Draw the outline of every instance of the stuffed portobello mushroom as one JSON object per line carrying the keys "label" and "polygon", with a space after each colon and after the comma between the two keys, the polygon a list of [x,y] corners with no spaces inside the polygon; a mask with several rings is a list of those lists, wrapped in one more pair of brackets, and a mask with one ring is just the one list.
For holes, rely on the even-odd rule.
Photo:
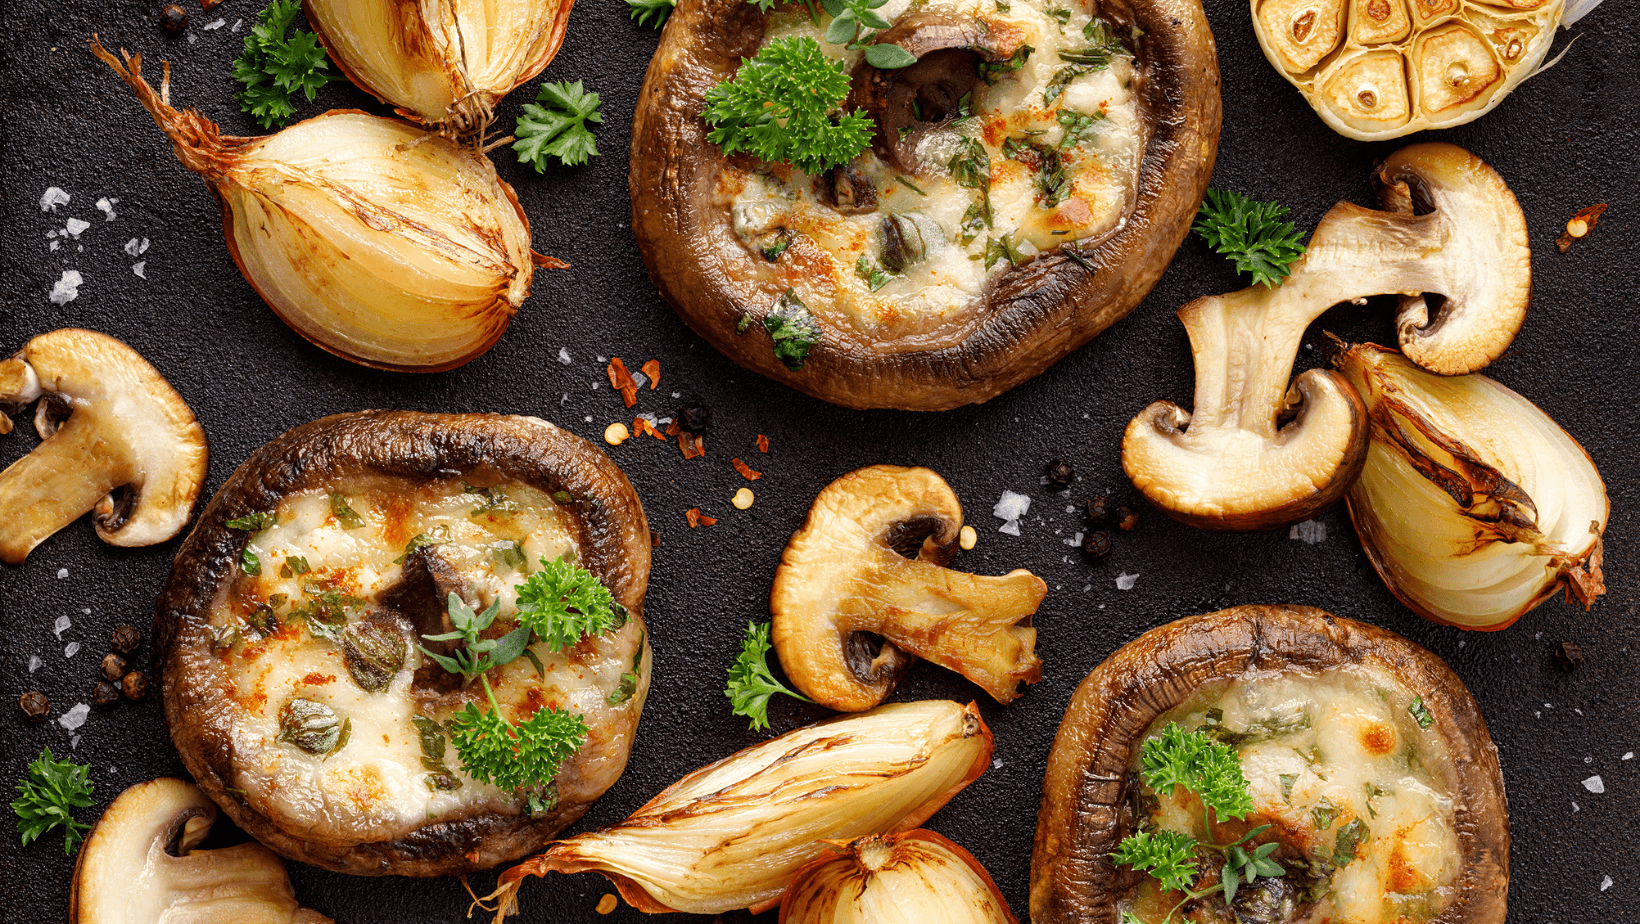
{"label": "stuffed portobello mushroom", "polygon": [[[870,11],[876,21],[827,14],[828,4],[781,3],[767,13],[745,0],[683,0],[668,22],[636,107],[630,177],[636,235],[651,276],[685,321],[733,361],[817,397],[848,407],[941,410],[984,401],[1036,375],[1131,311],[1154,285],[1187,232],[1213,169],[1220,124],[1219,76],[1213,40],[1198,0],[1106,0],[1061,4],[1037,0],[890,0]],[[746,100],[808,78],[838,92],[834,110],[777,120]],[[799,118],[825,142],[794,142],[778,154],[782,131],[795,136]],[[837,140],[858,128],[859,154]]]}
{"label": "stuffed portobello mushroom", "polygon": [[642,610],[650,563],[650,534],[639,500],[622,472],[590,443],[529,417],[368,411],[326,418],[295,428],[258,450],[224,483],[181,548],[158,605],[155,626],[168,725],[186,765],[201,787],[244,830],[286,857],[335,871],[365,875],[435,876],[465,872],[520,858],[576,819],[621,775],[648,689],[650,661]]}
{"label": "stuffed portobello mushroom", "polygon": [[1183,921],[1498,924],[1505,920],[1510,844],[1505,796],[1497,755],[1478,707],[1460,679],[1435,655],[1393,633],[1307,607],[1245,606],[1180,620],[1152,630],[1119,650],[1085,678],[1072,700],[1049,757],[1031,872],[1031,919],[1037,924]]}

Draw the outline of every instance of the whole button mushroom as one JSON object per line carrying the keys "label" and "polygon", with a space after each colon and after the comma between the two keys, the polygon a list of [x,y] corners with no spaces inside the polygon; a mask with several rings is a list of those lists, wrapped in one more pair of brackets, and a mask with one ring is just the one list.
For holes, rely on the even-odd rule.
{"label": "whole button mushroom", "polygon": [[[1129,423],[1123,441],[1123,469],[1147,498],[1174,519],[1205,529],[1238,530],[1276,528],[1306,519],[1341,496],[1364,464],[1369,424],[1361,399],[1337,371],[1313,369],[1288,382],[1305,329],[1332,305],[1382,294],[1402,295],[1396,324],[1402,350],[1414,363],[1445,376],[1473,372],[1503,353],[1524,321],[1531,295],[1530,253],[1524,217],[1512,192],[1494,170],[1474,155],[1448,143],[1412,145],[1391,155],[1375,174],[1383,212],[1339,202],[1317,225],[1305,256],[1283,284],[1197,299],[1178,310],[1191,341],[1197,376],[1195,411],[1189,412],[1166,400],[1152,403]],[[1426,294],[1442,297],[1434,309]]]}
{"label": "whole button mushroom", "polygon": [[[20,565],[35,546],[85,513],[93,511],[98,537],[117,546],[148,546],[171,539],[186,525],[206,475],[208,455],[205,435],[186,402],[149,363],[127,345],[107,335],[81,329],[64,329],[34,337],[22,350],[0,364],[0,409],[14,412],[38,400],[35,424],[43,442],[0,474],[0,561]],[[0,434],[11,432],[11,418],[0,412]]]}
{"label": "whole button mushroom", "polygon": [[222,849],[197,850],[217,817],[217,808],[196,786],[178,779],[161,778],[129,787],[108,807],[81,848],[70,897],[69,924],[155,924],[162,921],[186,921],[197,924],[327,924],[332,920],[297,903],[284,867],[276,854],[253,841]]}
{"label": "whole button mushroom", "polygon": [[1018,698],[1020,682],[1033,683],[1041,678],[1041,662],[1034,652],[1036,631],[1027,623],[1045,596],[1046,584],[1023,568],[1000,577],[977,576],[946,568],[958,547],[963,512],[954,491],[930,469],[877,465],[846,474],[823,489],[783,554],[771,594],[772,636],[783,670],[799,689],[818,703],[842,711],[861,711],[877,705],[890,693],[916,656],[959,672],[1003,704]]}

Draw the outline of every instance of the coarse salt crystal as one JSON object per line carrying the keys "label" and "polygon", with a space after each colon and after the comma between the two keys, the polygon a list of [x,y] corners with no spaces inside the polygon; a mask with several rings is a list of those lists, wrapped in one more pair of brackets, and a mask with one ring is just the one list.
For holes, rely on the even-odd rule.
{"label": "coarse salt crystal", "polygon": [[59,249],[60,245],[59,241],[54,240],[49,243],[48,248],[50,252],[55,252]]}
{"label": "coarse salt crystal", "polygon": [[993,516],[1006,521],[1014,521],[1028,513],[1031,505],[1031,497],[1005,489],[993,509]]}
{"label": "coarse salt crystal", "polygon": [[1075,505],[1066,505],[1065,510],[1066,513],[1075,513],[1076,509]]}
{"label": "coarse salt crystal", "polygon": [[81,644],[77,641],[72,641],[65,647],[64,654],[65,658],[72,658],[81,650]]}
{"label": "coarse salt crystal", "polygon": [[202,27],[204,31],[213,31],[222,28],[227,24],[225,19],[220,18],[206,24]]}
{"label": "coarse salt crystal", "polygon": [[62,306],[78,297],[78,287],[84,283],[83,277],[77,270],[65,270],[58,281],[54,283],[49,295],[49,299],[53,304]]}
{"label": "coarse salt crystal", "polygon": [[1313,545],[1321,543],[1326,539],[1327,529],[1326,524],[1312,520],[1307,520],[1293,525],[1289,531],[1289,538]]}
{"label": "coarse salt crystal", "polygon": [[596,362],[601,365],[607,363],[608,361],[607,357],[599,354],[596,358]]}
{"label": "coarse salt crystal", "polygon": [[145,271],[146,261],[140,261],[132,265],[132,272],[139,278],[146,279]]}
{"label": "coarse salt crystal", "polygon": [[1605,785],[1602,779],[1599,775],[1594,775],[1582,781],[1582,784],[1590,793],[1601,794],[1605,792]]}
{"label": "coarse salt crystal", "polygon": [[1580,811],[1580,805],[1575,801],[1571,802],[1572,807],[1572,811],[1574,814]]}
{"label": "coarse salt crystal", "polygon": [[189,44],[194,44],[198,42],[198,38],[197,33],[189,32],[186,37]]}
{"label": "coarse salt crystal", "polygon": [[28,664],[28,669],[30,673],[37,671],[43,664],[42,659],[36,653],[35,655],[31,655]]}
{"label": "coarse salt crystal", "polygon": [[641,372],[631,373],[632,379],[636,386],[636,387],[641,388],[648,384],[649,380],[647,376]]}
{"label": "coarse salt crystal", "polygon": [[561,347],[557,357],[558,361],[562,364],[567,365],[572,364],[572,359],[567,347]]}
{"label": "coarse salt crystal", "polygon": [[1613,886],[1614,882],[1611,876],[1607,875],[1603,877],[1600,886],[1600,891],[1605,892]]}
{"label": "coarse salt crystal", "polygon": [[123,249],[130,257],[136,257],[146,252],[150,245],[149,239],[145,238],[138,239],[134,237],[125,244]]}
{"label": "coarse salt crystal", "polygon": [[243,23],[243,19],[236,19],[230,28],[231,32],[238,32],[242,27]]}
{"label": "coarse salt crystal", "polygon": [[585,422],[589,423],[593,422],[594,418],[593,415],[587,415],[583,418]]}
{"label": "coarse salt crystal", "polygon": [[102,197],[95,203],[95,207],[105,215],[105,221],[111,221],[115,220],[117,216],[113,206],[120,201],[118,198]]}
{"label": "coarse salt crystal", "polygon": [[58,570],[57,575],[57,579],[65,579],[69,576],[69,572],[67,568],[63,567]]}
{"label": "coarse salt crystal", "polygon": [[1003,761],[999,758],[994,758],[992,765],[992,769],[996,770],[1000,770],[1003,766]]}
{"label": "coarse salt crystal", "polygon": [[41,211],[48,212],[55,211],[56,207],[70,202],[71,196],[59,187],[52,186],[45,191],[40,200]]}
{"label": "coarse salt crystal", "polygon": [[1079,531],[1075,533],[1073,538],[1064,540],[1064,543],[1069,546],[1074,547],[1080,546],[1084,537],[1084,533]]}
{"label": "coarse salt crystal", "polygon": [[999,532],[1017,537],[1021,536],[1019,521],[1016,519],[1007,521],[999,528]]}
{"label": "coarse salt crystal", "polygon": [[1620,759],[1625,761],[1634,759],[1634,752],[1630,751],[1624,753]]}
{"label": "coarse salt crystal", "polygon": [[89,222],[77,218],[69,217],[65,224],[65,231],[68,236],[77,240],[81,234],[91,226]]}
{"label": "coarse salt crystal", "polygon": [[1130,574],[1124,572],[1117,577],[1115,581],[1117,589],[1123,591],[1127,591],[1134,588],[1140,575],[1136,573]]}
{"label": "coarse salt crystal", "polygon": [[55,621],[53,632],[59,640],[63,632],[72,626],[72,621],[70,617],[66,615],[59,615]]}
{"label": "coarse salt crystal", "polygon": [[77,703],[57,719],[58,723],[65,729],[71,732],[76,730],[84,724],[90,711],[90,707],[83,703]]}

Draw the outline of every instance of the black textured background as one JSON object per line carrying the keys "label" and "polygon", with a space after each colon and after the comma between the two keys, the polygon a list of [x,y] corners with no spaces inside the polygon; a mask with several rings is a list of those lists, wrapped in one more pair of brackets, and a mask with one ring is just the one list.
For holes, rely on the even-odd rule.
{"label": "black textured background", "polygon": [[[1474,124],[1430,135],[1472,148],[1511,182],[1531,226],[1536,288],[1533,312],[1511,351],[1487,371],[1539,404],[1586,446],[1605,476],[1614,511],[1606,537],[1608,594],[1588,613],[1551,601],[1503,633],[1467,633],[1426,623],[1396,603],[1368,566],[1340,506],[1320,517],[1327,538],[1313,546],[1279,533],[1219,536],[1186,529],[1149,510],[1106,560],[1092,563],[1064,542],[1083,527],[1080,503],[1096,492],[1132,497],[1119,468],[1119,437],[1129,417],[1157,397],[1189,404],[1193,381],[1186,339],[1172,311],[1195,296],[1240,287],[1228,266],[1193,237],[1137,312],[1035,380],[984,405],[935,415],[839,410],[740,370],[694,337],[655,294],[630,235],[626,152],[634,101],[657,34],[628,21],[621,0],[580,0],[564,47],[543,78],[583,80],[604,98],[599,157],[586,167],[527,174],[501,149],[496,160],[532,218],[536,249],[570,260],[572,269],[537,274],[534,293],[496,348],[463,368],[433,376],[375,373],[320,352],[280,324],[238,274],[221,240],[218,207],[118,81],[84,49],[90,34],[173,65],[173,102],[196,106],[231,133],[258,133],[232,100],[229,69],[260,2],[230,0],[208,14],[191,5],[188,38],[167,37],[156,22],[161,0],[10,4],[0,45],[5,82],[0,139],[0,355],[58,326],[85,326],[121,337],[151,360],[194,407],[211,440],[210,492],[260,443],[322,414],[376,407],[539,414],[595,441],[607,423],[632,416],[607,387],[601,357],[662,361],[662,390],[643,392],[637,411],[670,412],[673,391],[705,400],[718,420],[701,460],[644,437],[610,451],[637,486],[659,538],[647,606],[655,654],[654,684],[628,771],[576,830],[618,820],[684,773],[762,738],[728,713],[723,678],[746,620],[767,618],[766,595],[782,545],[824,483],[857,466],[879,462],[931,465],[954,485],[982,539],[957,565],[984,574],[1029,566],[1051,587],[1036,621],[1046,677],[1013,706],[1000,708],[955,675],[922,665],[897,696],[976,698],[995,733],[997,764],[930,822],[979,856],[1022,917],[1040,781],[1054,730],[1076,683],[1120,644],[1175,617],[1244,602],[1305,603],[1388,627],[1429,647],[1456,667],[1482,705],[1503,759],[1514,833],[1511,922],[1633,921],[1640,890],[1635,833],[1640,814],[1640,751],[1637,486],[1636,275],[1640,12],[1623,0],[1609,1],[1574,30],[1584,35],[1564,61]],[[130,551],[101,545],[84,519],[43,544],[22,567],[0,569],[0,783],[15,780],[42,746],[71,750],[62,727],[25,725],[13,704],[23,690],[45,691],[57,713],[88,697],[113,625],[147,626],[177,543]],[[1331,133],[1262,58],[1241,0],[1208,0],[1223,69],[1225,119],[1215,184],[1286,203],[1305,230],[1340,198],[1371,204],[1368,169],[1397,143],[1362,144]],[[299,899],[345,923],[457,920],[468,902],[456,880],[353,879],[290,863]],[[129,784],[182,770],[154,699],[91,714],[73,757],[93,764],[99,808]],[[71,867],[56,833],[25,849],[3,835],[4,921],[49,921],[65,916]],[[532,880],[523,891],[524,921],[636,921],[629,907],[601,919],[592,910],[609,886],[595,875]],[[1299,365],[1315,365],[1322,330],[1392,343],[1387,303],[1333,309],[1309,332]],[[1572,211],[1600,200],[1611,204],[1599,229],[1564,256],[1552,244]],[[1020,538],[1000,534],[990,509],[1005,488],[1029,492],[1034,502]],[[765,472],[751,510],[734,511],[732,455]],[[1067,458],[1081,475],[1068,495],[1038,484],[1044,462]],[[302,117],[331,106],[382,109],[345,84],[331,85]],[[86,277],[77,300],[58,308],[46,299],[54,281],[70,267]],[[1551,651],[1563,639],[1583,644],[1588,663],[1570,675],[1556,670]],[[51,253],[46,234],[74,215],[92,224]],[[141,280],[120,248],[132,236],[152,240]],[[0,443],[2,465],[35,443],[26,424]],[[779,731],[811,717],[785,701],[771,710]],[[37,203],[53,184],[74,198],[49,215]],[[720,522],[689,530],[682,511],[696,505]],[[511,127],[526,90],[503,104],[500,125]],[[120,199],[111,223],[93,205],[104,195]],[[1598,773],[1606,792],[1591,794],[1581,782]],[[1138,574],[1133,590],[1115,589],[1120,573]],[[74,625],[55,637],[52,622],[66,613]],[[755,434],[770,436],[770,454],[756,453]]]}

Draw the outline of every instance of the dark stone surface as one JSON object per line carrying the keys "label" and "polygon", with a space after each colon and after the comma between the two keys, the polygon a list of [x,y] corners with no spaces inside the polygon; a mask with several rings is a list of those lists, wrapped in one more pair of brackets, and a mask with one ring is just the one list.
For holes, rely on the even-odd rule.
{"label": "dark stone surface", "polygon": [[[1035,380],[985,405],[934,415],[838,410],[739,370],[689,333],[654,293],[630,236],[626,168],[630,114],[656,34],[629,22],[618,0],[581,0],[565,48],[543,77],[583,80],[604,99],[599,158],[587,167],[526,174],[505,149],[495,153],[533,221],[536,248],[571,261],[572,269],[538,274],[534,294],[495,349],[463,368],[432,376],[374,373],[318,351],[277,321],[238,274],[221,240],[218,208],[116,79],[84,50],[91,34],[173,64],[172,96],[243,134],[257,131],[232,101],[229,67],[260,4],[244,0],[189,14],[194,44],[161,31],[158,0],[12,4],[2,42],[0,351],[41,332],[74,324],[118,335],[149,358],[192,404],[212,440],[211,491],[256,447],[286,429],[327,413],[374,407],[537,414],[596,441],[607,422],[630,417],[609,389],[598,356],[662,361],[661,391],[643,391],[637,411],[671,411],[671,391],[710,404],[715,422],[702,460],[643,437],[610,452],[635,481],[660,540],[648,600],[656,678],[629,771],[579,826],[617,821],[683,773],[762,738],[729,713],[721,682],[746,620],[767,618],[766,594],[783,544],[822,485],[851,468],[877,462],[931,465],[956,487],[982,540],[957,566],[988,574],[1029,566],[1051,587],[1037,621],[1046,677],[1010,708],[981,701],[1001,762],[930,822],[980,857],[1022,916],[1042,768],[1062,711],[1078,681],[1115,648],[1149,628],[1183,615],[1243,602],[1305,603],[1388,627],[1429,647],[1452,664],[1480,701],[1502,755],[1515,833],[1511,922],[1625,920],[1640,897],[1640,856],[1631,846],[1640,805],[1640,735],[1636,568],[1640,401],[1633,286],[1640,239],[1636,66],[1640,16],[1631,3],[1608,2],[1575,30],[1585,35],[1563,62],[1470,126],[1430,134],[1474,149],[1510,181],[1527,214],[1535,252],[1535,309],[1511,351],[1488,371],[1544,408],[1585,446],[1604,472],[1615,512],[1606,538],[1608,594],[1588,613],[1551,601],[1503,633],[1467,633],[1426,623],[1396,603],[1369,568],[1340,507],[1321,516],[1327,538],[1311,546],[1280,533],[1217,536],[1179,526],[1147,508],[1136,531],[1113,533],[1114,552],[1094,563],[1064,542],[1083,527],[1082,503],[1095,493],[1133,502],[1119,466],[1119,437],[1130,416],[1156,397],[1188,402],[1193,382],[1186,340],[1172,310],[1195,296],[1239,287],[1228,265],[1192,237],[1148,300],[1131,316]],[[26,689],[46,692],[57,712],[87,701],[112,629],[123,622],[146,628],[177,543],[133,551],[103,546],[83,519],[43,544],[21,568],[0,567],[0,782],[14,781],[41,747],[70,748],[58,724],[27,725],[14,703]],[[1261,57],[1240,0],[1209,0],[1224,76],[1225,125],[1215,185],[1285,202],[1306,230],[1338,199],[1369,203],[1368,169],[1397,143],[1362,144],[1331,133]],[[300,899],[348,924],[460,919],[469,901],[457,882],[348,878],[291,864]],[[93,764],[99,808],[128,784],[182,770],[164,729],[157,696],[91,714],[73,756]],[[56,834],[24,850],[4,835],[5,921],[61,919],[72,869]],[[592,909],[609,886],[584,874],[528,883],[523,920],[638,921],[630,908],[600,919]],[[1333,309],[1309,332],[1299,365],[1316,365],[1322,330],[1390,342],[1388,304]],[[1600,200],[1612,205],[1599,229],[1564,256],[1552,244],[1572,211]],[[920,665],[899,698],[982,696],[954,675]],[[1035,498],[1019,539],[999,534],[989,507],[1010,487]],[[765,473],[750,511],[731,509],[737,455]],[[1080,475],[1068,493],[1054,495],[1038,482],[1046,461],[1067,459]],[[45,295],[69,267],[86,277],[78,299],[58,308]],[[382,109],[340,83],[301,115],[334,106]],[[74,215],[92,226],[50,253],[45,234]],[[0,465],[28,451],[35,439],[25,427],[0,442]],[[123,243],[148,237],[147,280],[133,276]],[[1586,662],[1564,674],[1553,659],[1560,641],[1582,644]],[[74,197],[53,215],[39,211],[40,194],[55,184]],[[785,701],[771,710],[778,731],[811,717]],[[697,504],[720,523],[690,531],[682,511]],[[511,126],[527,90],[502,106],[500,125]],[[102,195],[119,198],[113,223],[93,207]],[[1607,791],[1592,795],[1580,782],[1598,773]],[[131,664],[152,670],[147,638]],[[1127,593],[1113,583],[1122,572],[1140,575]],[[74,622],[58,639],[51,628],[59,614]],[[755,434],[770,436],[769,455],[756,453]]]}

